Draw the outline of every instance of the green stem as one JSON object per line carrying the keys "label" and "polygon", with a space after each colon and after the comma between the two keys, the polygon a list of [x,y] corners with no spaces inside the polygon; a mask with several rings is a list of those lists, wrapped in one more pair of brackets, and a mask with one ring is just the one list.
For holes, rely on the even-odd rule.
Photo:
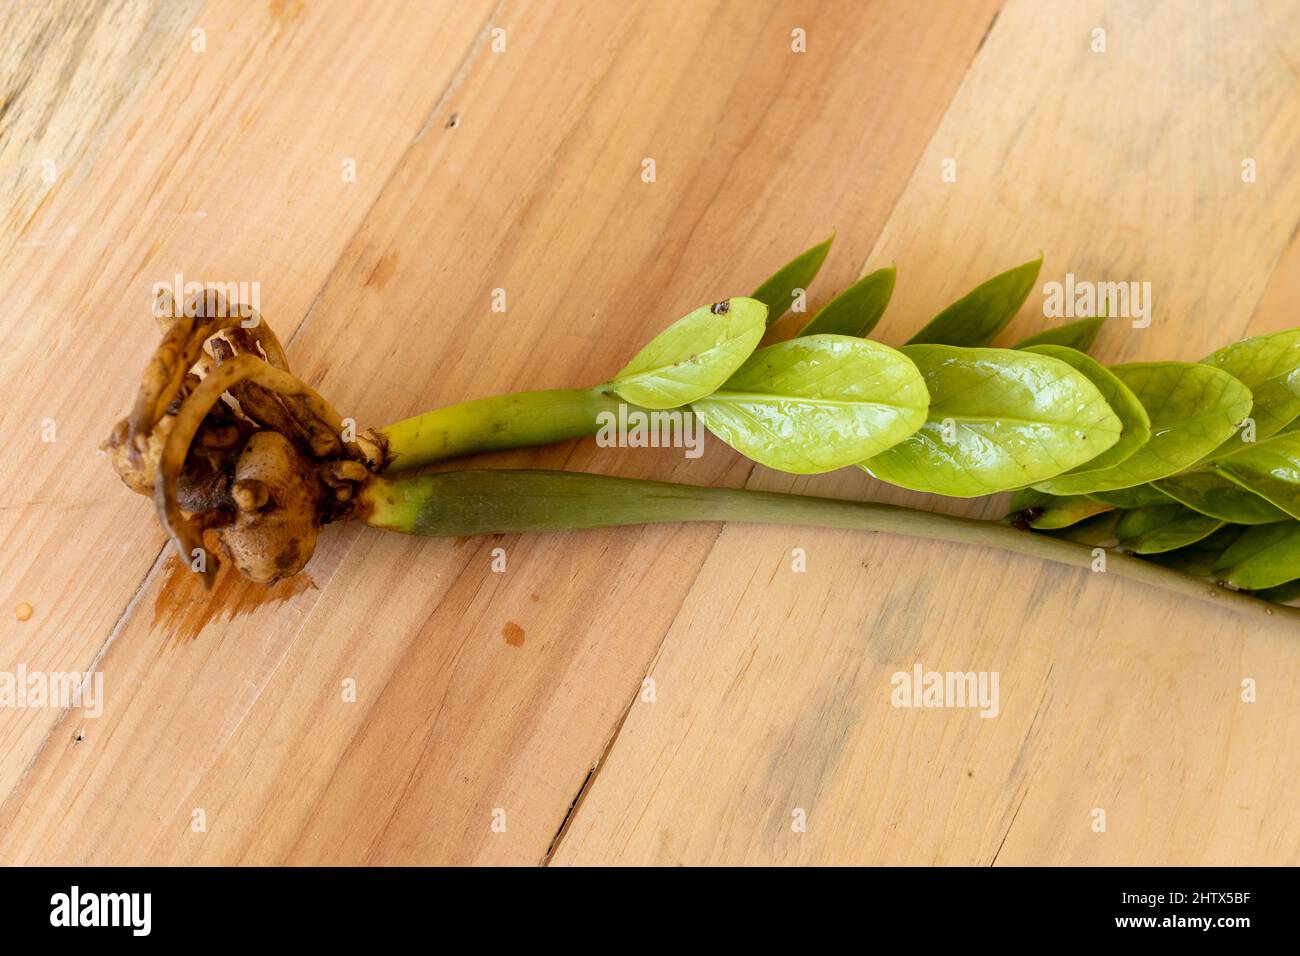
{"label": "green stem", "polygon": [[[1095,560],[1092,548],[990,521],[942,515],[893,505],[734,489],[704,487],[558,471],[508,470],[469,470],[393,479],[375,478],[358,496],[358,514],[371,526],[417,535],[442,536],[569,530],[663,522],[718,521],[815,526],[887,532],[990,547],[1078,567],[1091,568]],[[1300,609],[1278,605],[1130,556],[1107,551],[1104,571],[1259,616],[1300,620]]]}
{"label": "green stem", "polygon": [[455,457],[490,451],[547,444],[596,433],[600,427],[596,417],[602,412],[616,412],[622,400],[599,388],[552,390],[514,393],[475,400],[432,411],[388,426],[379,432],[387,439],[391,461],[385,471],[396,472]]}

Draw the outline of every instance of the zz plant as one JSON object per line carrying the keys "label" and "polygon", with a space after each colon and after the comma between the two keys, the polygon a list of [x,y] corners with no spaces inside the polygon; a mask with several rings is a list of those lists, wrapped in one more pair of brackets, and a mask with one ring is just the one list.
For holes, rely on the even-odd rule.
{"label": "zz plant", "polygon": [[[297,573],[309,561],[322,524],[355,518],[375,527],[428,536],[543,531],[658,522],[731,521],[858,528],[985,545],[1088,568],[1104,553],[1106,571],[1260,614],[1300,616],[1284,603],[1300,593],[1300,329],[1238,341],[1201,360],[1105,366],[1087,354],[1105,319],[1091,318],[1048,329],[1006,348],[990,347],[1036,285],[1041,258],[993,277],[944,310],[897,350],[868,338],[891,299],[894,268],[870,272],[813,314],[794,336],[764,345],[773,324],[806,295],[832,244],[829,238],[779,269],[752,294],[698,308],[667,328],[609,380],[593,387],[518,393],[473,400],[361,433],[291,372],[275,335],[255,314],[203,293],[162,316],[164,337],[146,371],[133,411],[104,443],[117,470],[131,489],[153,496],[162,525],[184,560],[210,584],[218,564],[203,535],[214,534],[241,574],[264,584]],[[474,470],[410,473],[436,462],[485,451],[549,443],[596,433],[601,414],[622,406],[693,413],[715,437],[761,465],[799,475],[853,467],[900,487],[957,498],[1015,492],[1006,520],[982,521],[875,503],[533,470]]]}

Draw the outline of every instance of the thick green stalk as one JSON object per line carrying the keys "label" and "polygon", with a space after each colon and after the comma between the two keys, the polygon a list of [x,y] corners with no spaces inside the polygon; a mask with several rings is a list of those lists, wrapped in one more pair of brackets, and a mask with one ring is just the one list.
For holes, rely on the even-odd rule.
{"label": "thick green stalk", "polygon": [[600,427],[596,417],[602,412],[616,413],[622,399],[599,388],[569,389],[512,393],[475,400],[435,410],[383,428],[379,432],[387,441],[391,461],[385,471],[396,472],[455,457],[491,451],[547,444],[596,433]]}
{"label": "thick green stalk", "polygon": [[[558,471],[508,470],[469,470],[393,479],[375,478],[358,497],[358,513],[369,525],[410,534],[441,536],[568,530],[662,522],[719,521],[815,526],[885,532],[991,547],[1078,567],[1091,567],[1095,561],[1092,548],[989,521],[941,515],[887,504],[722,488],[713,488]],[[1121,553],[1106,553],[1106,572],[1260,616],[1300,620],[1300,608],[1280,606]]]}

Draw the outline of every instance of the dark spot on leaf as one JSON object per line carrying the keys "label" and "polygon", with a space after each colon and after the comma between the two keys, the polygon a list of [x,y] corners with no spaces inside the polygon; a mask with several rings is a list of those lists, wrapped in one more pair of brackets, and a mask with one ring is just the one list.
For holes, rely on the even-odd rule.
{"label": "dark spot on leaf", "polygon": [[1010,522],[1011,526],[1019,530],[1030,530],[1032,527],[1032,523],[1042,516],[1044,509],[1040,506],[1032,506],[1017,513],[1011,517]]}
{"label": "dark spot on leaf", "polygon": [[729,301],[725,300],[716,303],[710,307],[713,314],[724,314],[728,312],[730,308]]}

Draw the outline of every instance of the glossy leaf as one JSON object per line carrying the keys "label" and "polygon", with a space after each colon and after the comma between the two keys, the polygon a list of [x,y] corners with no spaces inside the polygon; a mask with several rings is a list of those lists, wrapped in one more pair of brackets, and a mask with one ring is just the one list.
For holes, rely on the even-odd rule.
{"label": "glossy leaf", "polygon": [[1030,489],[1021,489],[1012,499],[1011,510],[1007,517],[1010,523],[1018,527],[1031,527],[1038,530],[1054,530],[1067,527],[1094,516],[1113,510],[1112,506],[1081,496],[1058,497],[1044,494]]}
{"label": "glossy leaf", "polygon": [[1098,389],[1107,403],[1119,418],[1123,428],[1120,440],[1110,448],[1066,474],[1112,467],[1129,458],[1145,445],[1151,436],[1150,419],[1145,409],[1130,389],[1111,371],[1076,349],[1052,345],[1029,346],[1024,351],[1047,355],[1065,362],[1087,377]]}
{"label": "glossy leaf", "polygon": [[1150,560],[1170,568],[1199,577],[1210,576],[1219,557],[1246,529],[1240,525],[1225,525],[1206,537],[1188,546],[1149,556]]}
{"label": "glossy leaf", "polygon": [[1289,515],[1259,496],[1211,469],[1195,469],[1168,478],[1159,480],[1148,486],[1198,512],[1224,521],[1246,525],[1265,524],[1288,519]]}
{"label": "glossy leaf", "polygon": [[1132,456],[1112,468],[1085,471],[1036,484],[1037,489],[1058,495],[1095,493],[1127,488],[1169,476],[1187,468],[1221,444],[1251,410],[1251,392],[1231,375],[1209,366],[1191,363],[1165,362],[1115,366],[1111,369],[1136,395],[1150,416],[1152,438]]}
{"label": "glossy leaf", "polygon": [[1250,445],[1217,462],[1213,467],[1216,473],[1265,500],[1293,517],[1300,518],[1300,431],[1277,435],[1265,441]]}
{"label": "glossy leaf", "polygon": [[1218,458],[1244,447],[1243,438],[1261,441],[1275,434],[1300,416],[1300,328],[1254,337],[1223,348],[1204,359],[1201,363],[1225,370],[1252,390],[1254,403],[1249,416],[1255,421],[1253,437],[1245,430],[1229,437],[1210,457]]}
{"label": "glossy leaf", "polygon": [[1074,525],[1047,532],[1053,536],[1093,547],[1108,547],[1114,545],[1116,538],[1115,529],[1119,520],[1123,513],[1119,511],[1110,511],[1087,519]]}
{"label": "glossy leaf", "polygon": [[778,470],[800,474],[820,473],[855,463],[880,452],[914,432],[924,422],[929,399],[921,374],[904,354],[878,343],[846,336],[820,335],[793,339],[757,351],[722,388],[691,406],[707,427],[717,437],[755,461]]}
{"label": "glossy leaf", "polygon": [[766,310],[763,304],[753,299],[733,298],[717,304],[696,309],[654,338],[608,384],[625,401],[650,409],[663,409],[679,407],[709,394],[725,382],[750,356],[763,335]]}
{"label": "glossy leaf", "polygon": [[1254,590],[1277,587],[1300,578],[1300,524],[1293,522],[1248,527],[1218,558],[1212,572],[1215,577],[1237,588]]}
{"label": "glossy leaf", "polygon": [[803,336],[818,334],[837,334],[864,337],[875,327],[889,302],[895,284],[896,270],[891,266],[873,272],[862,278],[836,297],[818,312],[799,334]]}
{"label": "glossy leaf", "polygon": [[1149,485],[1141,485],[1132,488],[1110,491],[1089,493],[1087,497],[1125,510],[1158,505],[1167,505],[1175,503],[1171,497]]}
{"label": "glossy leaf", "polygon": [[1207,537],[1223,525],[1222,521],[1206,516],[1179,505],[1175,504],[1133,510],[1124,513],[1116,527],[1116,535],[1122,550],[1138,554],[1149,554],[1165,552],[1194,543]]}
{"label": "glossy leaf", "polygon": [[941,344],[957,346],[976,347],[987,345],[1018,311],[1035,285],[1042,263],[1041,257],[1000,274],[985,282],[946,308],[909,340],[908,344]]}
{"label": "glossy leaf", "polygon": [[752,297],[767,306],[767,324],[771,325],[784,315],[792,306],[798,290],[807,290],[823,264],[835,237],[834,232],[826,240],[808,249],[773,274],[754,292]]}
{"label": "glossy leaf", "polygon": [[1070,347],[1086,353],[1094,342],[1106,320],[1104,315],[1075,321],[1046,329],[1029,336],[1012,347],[1018,349],[1026,349],[1040,345],[1054,345]]}
{"label": "glossy leaf", "polygon": [[1123,426],[1092,381],[1063,361],[1043,355],[999,349],[970,349],[939,345],[914,345],[901,349],[920,368],[931,396],[930,414],[920,431],[862,465],[879,479],[907,488],[959,497],[973,497],[1023,487],[1084,462],[1117,443]]}

